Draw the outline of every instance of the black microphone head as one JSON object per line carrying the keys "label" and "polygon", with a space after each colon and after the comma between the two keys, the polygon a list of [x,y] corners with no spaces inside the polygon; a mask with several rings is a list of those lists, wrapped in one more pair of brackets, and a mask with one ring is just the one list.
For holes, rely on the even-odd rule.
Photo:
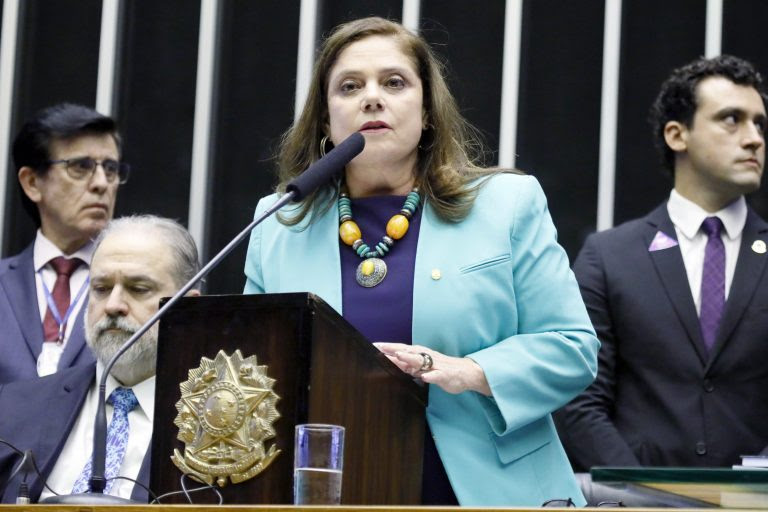
{"label": "black microphone head", "polygon": [[293,192],[293,201],[300,201],[327,182],[342,169],[364,149],[365,139],[361,133],[355,132],[334,148],[323,157],[315,162],[300,175],[293,179],[286,187],[286,192]]}

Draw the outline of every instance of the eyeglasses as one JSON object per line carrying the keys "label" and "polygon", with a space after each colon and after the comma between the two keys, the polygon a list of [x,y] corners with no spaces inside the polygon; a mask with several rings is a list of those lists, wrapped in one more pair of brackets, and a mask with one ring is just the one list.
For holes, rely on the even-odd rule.
{"label": "eyeglasses", "polygon": [[563,508],[572,507],[576,507],[575,503],[570,497],[566,499],[551,499],[544,502],[540,507],[554,507]]}
{"label": "eyeglasses", "polygon": [[[576,505],[570,497],[566,499],[551,499],[544,502],[540,507],[556,507],[561,508],[576,507]],[[595,506],[602,508],[602,507],[615,508],[624,508],[627,506],[621,501],[601,501]],[[593,506],[588,504],[587,506]]]}
{"label": "eyeglasses", "polygon": [[113,183],[117,180],[119,184],[125,184],[128,180],[130,169],[129,164],[111,159],[105,159],[100,161],[89,157],[80,157],[78,158],[47,161],[48,165],[63,163],[66,167],[67,174],[74,180],[86,180],[91,178],[100,164],[109,183]]}

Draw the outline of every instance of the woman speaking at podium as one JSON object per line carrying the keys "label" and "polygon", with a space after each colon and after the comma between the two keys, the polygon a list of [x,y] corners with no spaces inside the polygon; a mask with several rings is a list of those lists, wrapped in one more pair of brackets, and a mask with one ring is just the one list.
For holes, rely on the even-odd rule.
{"label": "woman speaking at podium", "polygon": [[[427,418],[429,429],[424,456],[423,503],[483,506],[538,506],[550,498],[572,498],[577,505],[585,504],[549,415],[590,384],[596,372],[598,344],[563,249],[559,246],[541,187],[532,176],[481,168],[473,155],[481,148],[447,88],[441,66],[426,41],[396,23],[379,18],[366,18],[340,25],[326,40],[318,57],[307,101],[299,118],[284,136],[279,152],[279,195],[288,183],[331,148],[357,131],[365,137],[365,149],[344,168],[341,178],[305,198],[299,205],[265,221],[252,232],[245,268],[245,293],[312,292],[323,298],[403,370],[430,384]],[[257,214],[275,202],[275,196],[260,201]]]}

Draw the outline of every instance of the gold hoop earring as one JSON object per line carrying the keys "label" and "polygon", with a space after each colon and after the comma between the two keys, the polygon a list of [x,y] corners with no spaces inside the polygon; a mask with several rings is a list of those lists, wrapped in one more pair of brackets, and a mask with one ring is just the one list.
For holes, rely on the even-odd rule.
{"label": "gold hoop earring", "polygon": [[326,154],[326,143],[328,142],[329,138],[327,135],[322,137],[320,141],[319,152],[321,158],[325,156]]}

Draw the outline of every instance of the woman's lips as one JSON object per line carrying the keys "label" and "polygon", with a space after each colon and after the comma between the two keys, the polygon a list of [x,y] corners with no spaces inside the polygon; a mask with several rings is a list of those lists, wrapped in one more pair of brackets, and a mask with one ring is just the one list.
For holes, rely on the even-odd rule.
{"label": "woman's lips", "polygon": [[388,130],[392,128],[386,123],[381,121],[372,121],[363,124],[360,129],[361,132],[378,132]]}
{"label": "woman's lips", "polygon": [[740,160],[740,162],[757,168],[761,167],[761,166],[758,160],[754,158],[747,158],[749,159],[744,159]]}

